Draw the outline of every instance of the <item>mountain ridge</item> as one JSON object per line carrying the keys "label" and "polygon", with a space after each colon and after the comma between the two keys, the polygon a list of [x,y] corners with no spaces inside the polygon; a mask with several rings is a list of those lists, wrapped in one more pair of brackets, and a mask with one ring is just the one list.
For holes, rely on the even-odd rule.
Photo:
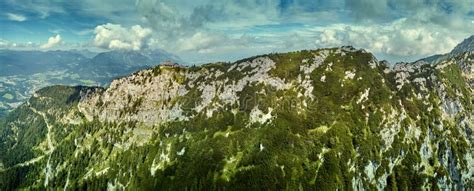
{"label": "mountain ridge", "polygon": [[0,161],[4,167],[4,172],[0,174],[0,188],[7,188],[128,189],[149,190],[157,187],[165,190],[188,189],[234,189],[238,188],[259,189],[397,189],[473,189],[474,160],[472,132],[473,128],[472,87],[467,84],[469,74],[463,69],[472,66],[472,54],[466,53],[434,65],[424,62],[400,63],[391,68],[384,62],[379,62],[371,53],[349,47],[342,47],[262,55],[230,63],[217,63],[195,67],[161,66],[139,71],[131,75],[114,80],[107,89],[82,87],[76,88],[58,86],[42,90],[21,106],[0,127]]}

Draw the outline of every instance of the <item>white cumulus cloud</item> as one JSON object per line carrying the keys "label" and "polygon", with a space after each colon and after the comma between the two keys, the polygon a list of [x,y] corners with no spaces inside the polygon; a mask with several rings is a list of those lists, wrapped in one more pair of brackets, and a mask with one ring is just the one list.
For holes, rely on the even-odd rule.
{"label": "white cumulus cloud", "polygon": [[7,49],[24,50],[29,50],[33,48],[38,48],[39,46],[39,45],[30,41],[26,42],[13,42],[3,39],[0,38],[0,49]]}
{"label": "white cumulus cloud", "polygon": [[61,43],[61,37],[58,33],[57,35],[53,36],[48,39],[48,42],[42,45],[41,46],[40,48],[44,49],[48,49],[53,47]]}
{"label": "white cumulus cloud", "polygon": [[6,13],[7,18],[10,20],[20,22],[26,21],[28,19],[24,16],[19,14],[10,13]]}
{"label": "white cumulus cloud", "polygon": [[[449,52],[459,41],[454,38],[451,31],[432,25],[422,25],[410,22],[404,18],[386,25],[366,26],[361,26],[341,24],[337,24],[320,29],[315,29],[314,32],[320,32],[315,37],[315,43],[319,46],[331,46],[352,45],[367,49],[373,52],[402,57],[419,56],[427,56],[432,54]],[[460,34],[460,39],[464,36]]]}
{"label": "white cumulus cloud", "polygon": [[196,51],[204,53],[212,51],[211,49],[215,46],[223,42],[228,40],[223,37],[224,36],[216,35],[212,36],[206,33],[198,32],[191,37],[189,38],[183,38],[178,41],[180,46],[179,50],[184,51]]}
{"label": "white cumulus cloud", "polygon": [[8,41],[0,38],[0,48],[9,48],[11,46],[11,42]]}
{"label": "white cumulus cloud", "polygon": [[93,40],[94,45],[101,48],[110,49],[135,50],[139,50],[143,48],[146,48],[152,39],[150,37],[152,30],[148,28],[141,27],[140,25],[135,25],[128,29],[120,25],[116,24],[107,23],[107,24],[97,26],[94,31],[95,35],[94,42]]}

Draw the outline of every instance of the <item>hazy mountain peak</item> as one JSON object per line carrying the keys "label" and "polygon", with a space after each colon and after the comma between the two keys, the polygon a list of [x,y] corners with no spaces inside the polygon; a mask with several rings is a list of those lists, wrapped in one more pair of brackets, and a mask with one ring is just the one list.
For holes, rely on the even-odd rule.
{"label": "hazy mountain peak", "polygon": [[459,54],[465,52],[469,52],[474,51],[474,35],[473,35],[464,40],[453,49],[450,54],[453,55]]}
{"label": "hazy mountain peak", "polygon": [[419,59],[425,61],[432,64],[436,64],[446,60],[447,59],[455,57],[463,53],[468,52],[473,52],[474,50],[474,35],[471,36],[465,39],[454,48],[450,53],[444,54],[439,54],[433,55],[425,58]]}

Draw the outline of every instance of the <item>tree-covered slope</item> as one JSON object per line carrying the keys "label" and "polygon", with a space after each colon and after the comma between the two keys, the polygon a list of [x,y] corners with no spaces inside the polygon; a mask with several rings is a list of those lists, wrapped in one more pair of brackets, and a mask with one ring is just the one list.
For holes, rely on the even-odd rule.
{"label": "tree-covered slope", "polygon": [[385,62],[379,62],[371,53],[348,47],[257,56],[232,63],[218,63],[195,67],[161,66],[137,72],[130,76],[115,80],[108,89],[55,86],[40,90],[31,99],[9,115],[1,125],[0,166],[0,188],[61,189],[161,190],[362,190],[452,189],[457,190],[474,189],[473,111],[472,88],[472,52],[466,52],[435,65],[422,62],[397,64],[392,70]]}

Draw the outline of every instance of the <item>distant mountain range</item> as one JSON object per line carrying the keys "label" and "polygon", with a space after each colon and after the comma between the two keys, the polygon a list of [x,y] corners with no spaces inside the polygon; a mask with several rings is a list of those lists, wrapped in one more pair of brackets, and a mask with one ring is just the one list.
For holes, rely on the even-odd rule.
{"label": "distant mountain range", "polygon": [[166,60],[183,63],[179,57],[162,50],[133,51],[114,51],[97,53],[86,50],[48,51],[30,51],[0,50],[0,116],[5,115],[6,112],[14,108],[23,102],[39,89],[53,84],[72,85],[96,85],[105,86],[115,78],[122,76],[128,75],[135,71],[155,66]]}
{"label": "distant mountain range", "polygon": [[179,57],[161,50],[156,50],[152,51],[148,50],[142,51],[116,51],[106,52],[100,53],[95,56],[89,60],[75,67],[74,71],[78,73],[82,76],[99,79],[99,81],[110,82],[110,78],[114,78],[118,76],[123,76],[139,70],[155,66],[163,62],[168,60],[176,62],[182,63]]}

